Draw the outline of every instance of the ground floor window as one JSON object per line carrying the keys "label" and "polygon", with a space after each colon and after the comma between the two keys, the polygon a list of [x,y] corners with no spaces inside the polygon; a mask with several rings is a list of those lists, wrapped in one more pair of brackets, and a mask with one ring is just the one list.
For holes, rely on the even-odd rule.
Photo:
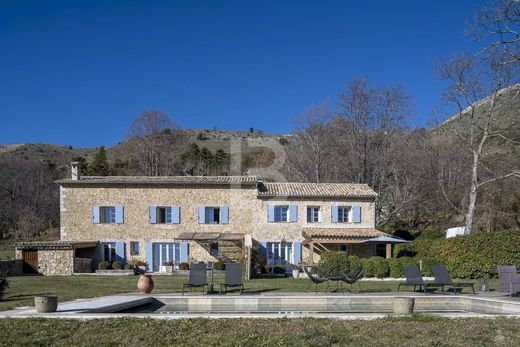
{"label": "ground floor window", "polygon": [[291,271],[291,263],[293,260],[293,254],[292,243],[272,242],[268,242],[266,246],[267,256],[267,264],[270,268],[271,273],[275,271],[275,267],[279,266],[285,269],[286,273]]}
{"label": "ground floor window", "polygon": [[116,248],[115,243],[111,243],[104,243],[103,246],[103,260],[107,262],[112,262],[116,260]]}
{"label": "ground floor window", "polygon": [[180,244],[172,243],[153,243],[153,271],[164,272],[167,270],[165,268],[166,264],[171,264],[177,268],[180,263],[180,251]]}
{"label": "ground floor window", "polygon": [[131,242],[130,243],[130,254],[133,255],[139,255],[139,242],[133,241]]}

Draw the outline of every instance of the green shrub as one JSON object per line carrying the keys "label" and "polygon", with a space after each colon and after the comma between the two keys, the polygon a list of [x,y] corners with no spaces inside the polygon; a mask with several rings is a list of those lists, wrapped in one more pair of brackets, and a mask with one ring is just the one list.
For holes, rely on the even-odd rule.
{"label": "green shrub", "polygon": [[222,261],[218,261],[213,263],[213,268],[216,270],[223,270],[225,269],[225,265]]}
{"label": "green shrub", "polygon": [[389,273],[389,265],[385,258],[380,257],[372,257],[364,260],[363,262],[365,267],[365,277],[374,277],[381,278],[388,277]]}
{"label": "green shrub", "polygon": [[347,273],[348,275],[353,276],[357,274],[359,270],[363,265],[363,260],[356,256],[348,256],[348,268]]}
{"label": "green shrub", "polygon": [[103,261],[105,262],[100,262],[98,265],[98,269],[101,270],[106,270],[111,269],[111,264],[109,262]]}
{"label": "green shrub", "polygon": [[322,253],[318,266],[319,270],[319,275],[324,277],[341,276],[347,272],[349,268],[349,260],[346,254],[336,251],[327,251]]}
{"label": "green shrub", "polygon": [[123,264],[121,262],[117,261],[113,261],[112,264],[112,269],[117,270],[119,270],[123,268]]}
{"label": "green shrub", "polygon": [[189,270],[189,264],[186,262],[181,262],[178,267],[180,271],[181,270]]}
{"label": "green shrub", "polygon": [[9,285],[7,277],[7,272],[3,273],[0,273],[0,301],[2,301],[5,291],[8,287]]}
{"label": "green shrub", "polygon": [[430,258],[424,257],[424,258],[418,256],[414,257],[415,260],[417,265],[422,264],[421,272],[423,276],[425,276],[429,277],[433,276],[431,269],[432,264],[433,265],[444,265],[443,263],[434,258]]}
{"label": "green shrub", "polygon": [[403,267],[409,265],[417,265],[417,263],[415,259],[410,257],[398,257],[400,258],[395,258],[387,259],[387,260],[389,267],[389,276],[393,278],[400,278],[404,277]]}
{"label": "green shrub", "polygon": [[520,268],[520,231],[503,231],[501,232],[477,233],[467,236],[460,236],[448,239],[419,240],[413,241],[418,254],[415,258],[423,260],[423,273],[426,275],[429,270],[428,267],[434,261],[442,265],[446,265],[452,278],[478,278],[488,276],[492,278],[497,276],[497,265],[515,265]]}

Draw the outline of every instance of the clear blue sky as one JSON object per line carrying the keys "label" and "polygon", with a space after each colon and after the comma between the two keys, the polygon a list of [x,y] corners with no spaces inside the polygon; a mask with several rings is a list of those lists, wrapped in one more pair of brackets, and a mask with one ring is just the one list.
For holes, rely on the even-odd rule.
{"label": "clear blue sky", "polygon": [[0,0],[0,143],[48,143],[78,147],[110,146],[122,140],[131,120],[145,110],[159,109],[168,114],[185,129],[247,130],[250,126],[268,133],[288,133],[291,129],[290,120],[299,114],[304,107],[328,99],[332,102],[349,80],[366,74],[374,87],[400,83],[415,100],[417,114],[411,126],[424,126],[438,100],[443,85],[433,78],[432,58],[444,57],[457,50],[470,48],[475,44],[462,35],[465,23],[472,18],[475,4],[484,2],[464,0],[422,1],[213,1],[102,1],[58,0],[48,1]]}

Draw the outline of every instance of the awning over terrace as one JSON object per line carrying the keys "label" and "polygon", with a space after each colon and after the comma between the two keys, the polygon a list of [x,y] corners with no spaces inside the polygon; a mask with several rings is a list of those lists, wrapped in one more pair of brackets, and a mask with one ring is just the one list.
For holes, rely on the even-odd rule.
{"label": "awning over terrace", "polygon": [[74,249],[89,248],[93,248],[98,247],[99,241],[42,241],[36,242],[23,242],[15,243],[15,248],[19,250],[63,250]]}
{"label": "awning over terrace", "polygon": [[204,232],[184,232],[179,235],[178,239],[188,241],[192,240],[195,241],[243,241],[245,234],[243,233],[226,233]]}
{"label": "awning over terrace", "polygon": [[[340,228],[336,227],[326,228],[319,228],[313,227],[311,228],[305,228],[301,231],[305,239],[303,244],[309,246],[309,261],[313,263],[313,256],[315,251],[321,252],[329,249],[324,244],[362,244],[372,239],[379,238],[391,238],[390,235],[373,228]],[[380,242],[386,244],[386,254],[387,258],[391,256],[391,242]]]}

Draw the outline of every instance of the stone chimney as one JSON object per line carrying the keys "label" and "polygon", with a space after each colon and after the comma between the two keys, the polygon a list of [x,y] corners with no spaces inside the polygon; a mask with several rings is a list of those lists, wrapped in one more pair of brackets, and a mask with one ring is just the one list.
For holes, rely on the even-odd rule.
{"label": "stone chimney", "polygon": [[80,176],[79,167],[79,162],[75,161],[76,162],[71,162],[71,179],[74,180],[79,180]]}

